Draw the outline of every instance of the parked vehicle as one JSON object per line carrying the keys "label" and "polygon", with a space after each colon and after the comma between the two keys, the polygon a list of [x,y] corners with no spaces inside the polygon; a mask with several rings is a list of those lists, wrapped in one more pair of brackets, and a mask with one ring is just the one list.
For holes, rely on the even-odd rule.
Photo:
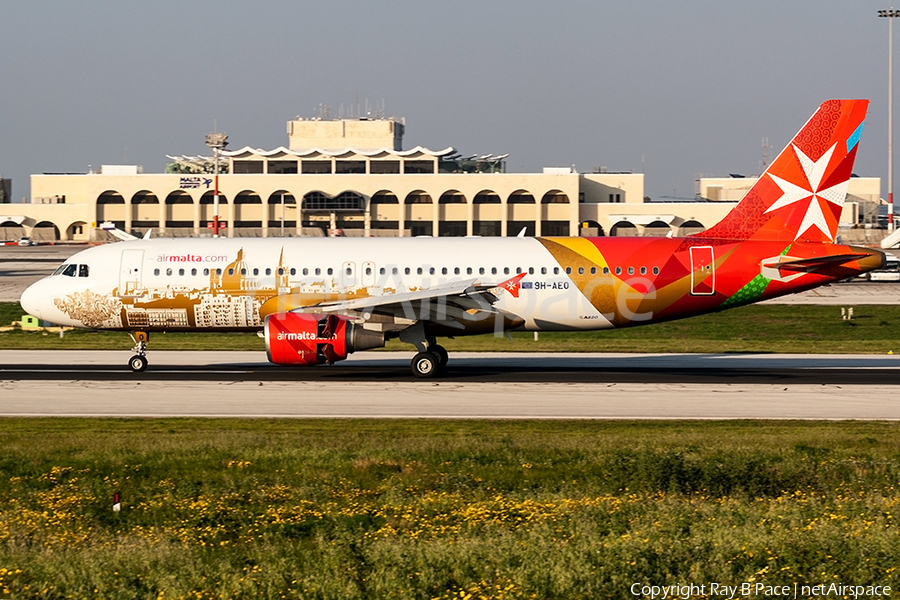
{"label": "parked vehicle", "polygon": [[868,279],[871,281],[876,281],[887,282],[891,281],[895,282],[900,281],[900,259],[892,255],[888,254],[886,258],[886,265],[883,267],[868,273]]}

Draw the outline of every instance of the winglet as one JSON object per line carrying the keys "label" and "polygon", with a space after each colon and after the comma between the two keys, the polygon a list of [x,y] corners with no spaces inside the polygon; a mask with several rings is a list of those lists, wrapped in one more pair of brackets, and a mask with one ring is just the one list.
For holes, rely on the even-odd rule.
{"label": "winglet", "polygon": [[521,281],[524,277],[526,273],[521,273],[499,284],[497,287],[507,291],[515,298],[519,298],[519,291],[521,287]]}

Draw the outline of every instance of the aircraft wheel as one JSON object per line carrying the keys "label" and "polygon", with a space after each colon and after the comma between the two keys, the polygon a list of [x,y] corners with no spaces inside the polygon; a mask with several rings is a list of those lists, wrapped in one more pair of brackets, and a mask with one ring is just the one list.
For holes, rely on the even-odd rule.
{"label": "aircraft wheel", "polygon": [[442,370],[447,365],[449,360],[449,356],[447,350],[443,347],[439,345],[436,345],[429,347],[428,351],[434,354],[438,358],[439,366]]}
{"label": "aircraft wheel", "polygon": [[411,362],[411,370],[416,377],[423,378],[432,378],[436,376],[440,369],[440,363],[439,359],[434,353],[427,352],[421,352],[415,355]]}
{"label": "aircraft wheel", "polygon": [[146,369],[148,365],[148,361],[146,357],[141,355],[133,355],[129,361],[129,366],[134,373],[142,372]]}

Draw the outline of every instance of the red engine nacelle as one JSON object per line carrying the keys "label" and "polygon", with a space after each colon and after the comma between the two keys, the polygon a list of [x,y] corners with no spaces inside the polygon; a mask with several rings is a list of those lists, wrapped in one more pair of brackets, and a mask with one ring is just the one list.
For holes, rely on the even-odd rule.
{"label": "red engine nacelle", "polygon": [[324,363],[332,364],[347,357],[351,352],[384,346],[384,333],[364,329],[344,318],[336,315],[322,315],[292,312],[270,315],[265,319],[264,328],[267,353],[270,362],[277,364],[304,365],[312,365]]}

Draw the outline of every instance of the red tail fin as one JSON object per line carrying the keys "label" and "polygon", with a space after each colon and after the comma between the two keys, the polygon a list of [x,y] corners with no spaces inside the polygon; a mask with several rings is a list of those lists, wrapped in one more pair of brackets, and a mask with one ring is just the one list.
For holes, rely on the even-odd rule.
{"label": "red tail fin", "polygon": [[830,100],[823,103],[816,112],[738,204],[720,223],[693,237],[746,240],[751,239],[791,242],[795,240],[834,242],[869,100]]}

